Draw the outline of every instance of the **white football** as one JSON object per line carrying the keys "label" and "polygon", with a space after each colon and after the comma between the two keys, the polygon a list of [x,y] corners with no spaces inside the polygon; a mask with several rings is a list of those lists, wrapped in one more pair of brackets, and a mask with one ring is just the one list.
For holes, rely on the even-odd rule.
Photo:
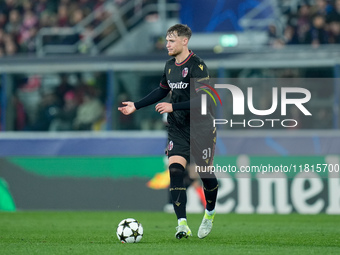
{"label": "white football", "polygon": [[122,220],[118,225],[116,233],[117,237],[121,243],[135,243],[139,242],[142,238],[143,234],[143,228],[141,224],[136,220],[132,218],[129,218]]}

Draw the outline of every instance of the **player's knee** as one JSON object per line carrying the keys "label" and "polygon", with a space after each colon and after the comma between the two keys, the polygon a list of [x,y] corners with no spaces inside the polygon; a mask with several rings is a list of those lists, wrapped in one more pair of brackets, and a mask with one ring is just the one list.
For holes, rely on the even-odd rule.
{"label": "player's knee", "polygon": [[184,176],[185,169],[181,164],[177,163],[173,163],[169,166],[169,170],[170,176],[171,178],[180,176]]}

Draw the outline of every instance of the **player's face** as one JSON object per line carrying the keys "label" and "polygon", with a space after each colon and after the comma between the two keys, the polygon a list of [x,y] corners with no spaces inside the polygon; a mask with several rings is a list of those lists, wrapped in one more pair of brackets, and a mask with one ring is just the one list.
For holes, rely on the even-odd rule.
{"label": "player's face", "polygon": [[187,43],[187,38],[182,36],[178,36],[176,31],[172,33],[167,35],[166,37],[166,41],[167,41],[166,47],[168,51],[168,55],[170,56],[174,56],[175,57],[182,53],[183,49],[183,48]]}

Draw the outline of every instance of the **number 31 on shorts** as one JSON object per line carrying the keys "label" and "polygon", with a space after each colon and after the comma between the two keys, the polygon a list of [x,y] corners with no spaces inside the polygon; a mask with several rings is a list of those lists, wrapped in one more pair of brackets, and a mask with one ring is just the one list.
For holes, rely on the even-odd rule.
{"label": "number 31 on shorts", "polygon": [[203,150],[202,153],[203,154],[202,159],[207,160],[205,159],[211,158],[212,154],[212,151],[210,147],[208,148]]}

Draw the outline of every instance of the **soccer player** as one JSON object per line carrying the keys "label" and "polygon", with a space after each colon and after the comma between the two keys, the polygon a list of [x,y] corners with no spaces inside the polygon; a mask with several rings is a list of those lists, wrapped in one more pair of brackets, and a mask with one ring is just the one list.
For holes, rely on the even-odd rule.
{"label": "soccer player", "polygon": [[[193,235],[187,223],[186,210],[186,189],[183,181],[185,168],[190,159],[190,151],[192,154],[196,164],[201,169],[207,168],[212,165],[216,140],[216,129],[212,126],[213,112],[211,105],[211,100],[208,100],[207,114],[203,118],[204,122],[199,120],[194,126],[190,121],[190,111],[200,112],[201,98],[200,94],[202,91],[195,84],[191,84],[192,78],[195,78],[202,82],[208,83],[209,79],[209,75],[207,67],[203,61],[188,48],[188,43],[192,33],[190,28],[186,25],[180,24],[176,24],[168,29],[166,36],[168,55],[174,57],[169,60],[166,63],[160,86],[144,98],[137,102],[122,102],[123,106],[118,108],[123,114],[128,115],[143,107],[156,103],[167,96],[171,90],[171,98],[170,103],[166,102],[158,103],[154,108],[161,114],[168,113],[168,150],[170,181],[170,190],[174,208],[178,221],[175,237],[179,239]],[[215,208],[218,185],[218,181],[213,172],[203,171],[198,171],[203,184],[206,203],[206,210],[201,224],[198,231],[198,238],[205,238],[211,231],[215,214]]]}

